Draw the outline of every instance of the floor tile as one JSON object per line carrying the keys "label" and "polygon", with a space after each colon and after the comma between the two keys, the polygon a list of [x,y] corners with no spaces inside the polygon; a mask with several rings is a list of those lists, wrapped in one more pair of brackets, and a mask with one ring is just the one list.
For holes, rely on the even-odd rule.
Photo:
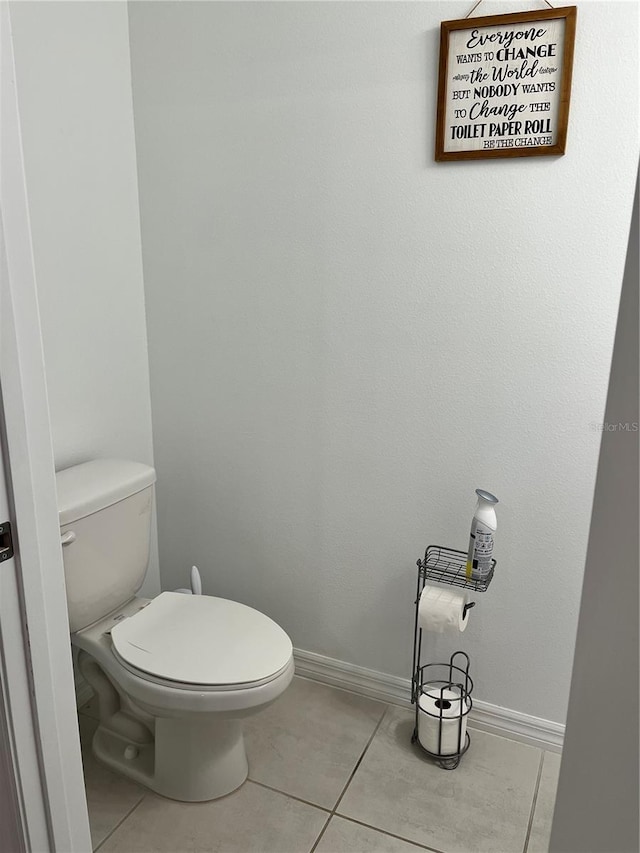
{"label": "floor tile", "polygon": [[545,751],[543,766],[529,841],[526,853],[547,853],[548,849],[560,767],[561,755]]}
{"label": "floor tile", "polygon": [[79,722],[86,792],[92,843],[94,850],[142,798],[144,794],[143,789],[123,776],[114,773],[101,765],[92,754],[91,741],[97,725],[96,721],[87,716],[79,715]]}
{"label": "floor tile", "polygon": [[301,678],[294,678],[290,687],[277,701],[263,712],[247,719],[245,726],[247,751],[249,762],[249,778],[258,781],[315,804],[330,809],[335,805],[367,743],[387,706],[379,702]]}
{"label": "floor tile", "polygon": [[337,816],[333,816],[317,848],[315,853],[371,853],[419,853],[423,848],[382,833],[376,830],[352,822]]}
{"label": "floor tile", "polygon": [[176,802],[151,794],[147,795],[141,804],[100,849],[99,853],[194,853],[280,853],[309,853],[329,815],[325,812],[248,781],[239,789],[226,797],[206,803],[190,804]]}
{"label": "floor tile", "polygon": [[451,853],[521,853],[524,847],[540,762],[540,750],[481,732],[473,732],[471,747],[455,771],[442,770],[410,743],[413,721],[412,712],[394,708],[389,710],[338,808],[338,812],[415,842]]}

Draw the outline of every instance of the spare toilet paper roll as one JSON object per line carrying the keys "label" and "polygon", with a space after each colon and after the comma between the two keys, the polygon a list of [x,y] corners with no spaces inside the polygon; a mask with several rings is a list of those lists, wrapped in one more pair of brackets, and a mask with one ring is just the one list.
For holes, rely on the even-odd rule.
{"label": "spare toilet paper roll", "polygon": [[446,630],[457,630],[461,632],[465,630],[467,625],[469,610],[465,611],[465,606],[468,602],[468,593],[464,591],[457,591],[440,587],[425,585],[420,598],[418,613],[419,617],[419,626],[425,630],[442,633]]}
{"label": "spare toilet paper roll", "polygon": [[[441,689],[437,687],[430,689],[426,685],[426,692],[421,694],[419,699],[418,728],[418,738],[421,744],[428,752],[438,755],[453,755],[463,750],[466,741],[467,713],[470,704],[468,699],[463,703],[460,693],[449,688]],[[442,726],[441,740],[438,734]]]}

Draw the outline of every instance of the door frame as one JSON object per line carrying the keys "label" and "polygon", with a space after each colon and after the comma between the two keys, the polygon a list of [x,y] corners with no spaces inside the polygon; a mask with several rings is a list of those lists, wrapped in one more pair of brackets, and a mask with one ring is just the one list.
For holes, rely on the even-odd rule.
{"label": "door frame", "polygon": [[[3,682],[11,718],[15,764],[28,846],[33,852],[88,853],[91,844],[81,759],[58,515],[53,452],[25,178],[9,5],[8,0],[0,0],[0,212],[2,227],[2,278],[0,294],[0,386],[2,390],[5,474],[14,536],[16,591],[2,605],[10,609],[3,616],[3,644],[11,643],[12,661],[22,659],[26,675],[9,666],[3,666]],[[37,761],[38,780],[34,778],[34,757]]]}

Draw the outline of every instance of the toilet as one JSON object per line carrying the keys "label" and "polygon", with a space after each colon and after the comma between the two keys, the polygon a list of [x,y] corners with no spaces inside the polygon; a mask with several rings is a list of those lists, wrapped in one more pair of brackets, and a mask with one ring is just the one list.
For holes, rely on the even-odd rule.
{"label": "toilet", "polygon": [[92,742],[93,753],[103,764],[162,795],[179,801],[206,801],[226,795],[241,785],[249,774],[241,721],[272,703],[290,685],[294,672],[292,643],[286,632],[267,616],[241,603],[211,596],[164,592],[152,599],[137,597],[148,566],[154,469],[137,462],[101,459],[71,467],[56,474],[60,525],[72,646],[78,650],[78,667],[97,695],[100,720]]}

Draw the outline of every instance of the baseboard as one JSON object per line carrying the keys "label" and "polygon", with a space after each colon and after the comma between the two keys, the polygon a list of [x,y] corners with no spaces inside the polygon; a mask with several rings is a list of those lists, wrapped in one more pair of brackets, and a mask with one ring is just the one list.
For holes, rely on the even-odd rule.
{"label": "baseboard", "polygon": [[[321,682],[381,701],[410,708],[411,684],[410,679],[386,674],[305,650],[295,649],[294,654],[297,675]],[[474,699],[469,721],[470,728],[484,731],[554,752],[561,752],[564,736],[564,725]]]}
{"label": "baseboard", "polygon": [[478,700],[474,700],[469,725],[473,728],[515,740],[550,751],[560,753],[563,746],[565,725]]}
{"label": "baseboard", "polygon": [[[297,675],[366,696],[376,700],[409,708],[411,691],[410,680],[362,667],[305,650],[295,649],[294,654]],[[470,727],[555,752],[561,752],[564,736],[564,725],[478,700],[474,699],[469,721]],[[79,709],[93,696],[93,690],[79,672],[75,672],[76,705]]]}
{"label": "baseboard", "polygon": [[365,668],[312,652],[294,648],[294,656],[297,675],[351,691],[381,701],[410,708],[410,680]]}

